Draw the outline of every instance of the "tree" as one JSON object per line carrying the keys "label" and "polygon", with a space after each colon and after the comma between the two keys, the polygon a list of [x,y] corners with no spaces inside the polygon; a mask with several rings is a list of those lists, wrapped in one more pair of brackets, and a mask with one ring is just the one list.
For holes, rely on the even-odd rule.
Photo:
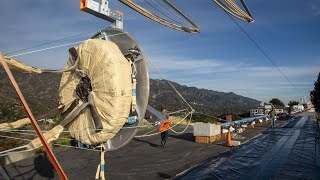
{"label": "tree", "polygon": [[285,107],[284,103],[280,100],[276,98],[271,99],[269,102],[272,103],[275,108],[282,109]]}
{"label": "tree", "polygon": [[316,110],[318,113],[320,110],[320,73],[319,73],[318,77],[315,83],[314,84],[314,90],[310,92],[310,98],[312,102],[313,103]]}
{"label": "tree", "polygon": [[298,105],[300,103],[297,101],[292,100],[294,101],[289,101],[288,106],[291,107],[295,105]]}

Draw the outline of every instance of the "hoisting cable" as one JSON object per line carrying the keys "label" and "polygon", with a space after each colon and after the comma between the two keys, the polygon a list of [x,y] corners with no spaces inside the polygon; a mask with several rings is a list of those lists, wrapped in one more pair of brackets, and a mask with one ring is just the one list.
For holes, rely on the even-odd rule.
{"label": "hoisting cable", "polygon": [[160,13],[164,16],[173,21],[174,22],[179,23],[177,24],[181,23],[177,21],[171,17],[164,13],[149,2],[146,0],[143,1],[146,3],[151,7]]}
{"label": "hoisting cable", "polygon": [[[246,14],[234,1],[235,0],[225,0],[230,7],[235,10],[235,12],[244,18],[251,22],[253,22],[253,18],[248,15],[249,14],[251,13]],[[248,8],[244,3],[244,7],[247,7],[244,9],[248,9]]]}
{"label": "hoisting cable", "polygon": [[161,24],[171,28],[174,29],[185,32],[189,32],[196,33],[200,32],[200,28],[188,17],[171,2],[172,1],[167,0],[163,0],[163,1],[176,11],[187,21],[193,26],[191,27],[186,27],[175,24],[164,19],[146,9],[142,7],[136,3],[131,0],[118,0],[122,3],[141,14],[146,17],[151,19]]}
{"label": "hoisting cable", "polygon": [[232,0],[225,0],[225,2],[229,5],[225,5],[227,4],[221,2],[221,0],[211,0],[219,6],[226,12],[231,15],[241,20],[249,22],[254,22],[253,16],[249,10],[249,9],[244,1],[245,0],[240,0],[247,13],[246,13]]}
{"label": "hoisting cable", "polygon": [[187,26],[191,25],[193,24],[189,24],[191,23],[187,21],[187,20],[177,13],[177,11],[176,11],[171,8],[167,8],[165,4],[164,5],[162,0],[151,0],[156,4],[162,9],[169,14],[171,14],[181,21],[180,23],[182,23]]}

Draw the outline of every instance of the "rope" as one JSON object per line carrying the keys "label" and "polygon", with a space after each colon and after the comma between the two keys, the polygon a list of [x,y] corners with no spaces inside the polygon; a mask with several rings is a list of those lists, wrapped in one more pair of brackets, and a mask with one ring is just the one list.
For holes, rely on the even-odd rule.
{"label": "rope", "polygon": [[180,10],[171,2],[168,0],[164,0],[166,3],[184,18],[193,26],[189,27],[185,27],[175,24],[164,19],[156,15],[144,8],[137,4],[131,0],[119,0],[119,1],[137,12],[146,17],[155,21],[163,25],[171,28],[177,30],[185,32],[189,32],[196,33],[200,32],[200,28],[189,18]]}
{"label": "rope", "polygon": [[[180,23],[182,22],[179,22],[169,16],[161,11],[149,2],[146,0],[142,0],[149,5],[151,7],[166,17],[171,20],[179,24]],[[155,1],[153,0],[152,0],[153,2]]]}
{"label": "rope", "polygon": [[[2,157],[14,154],[18,154],[32,151],[37,149],[40,147],[36,147],[36,148],[29,149],[17,151],[15,152],[9,152],[13,150],[11,149],[6,151],[8,152],[6,153],[3,152],[5,151],[1,152],[0,153],[0,157]],[[18,148],[21,148],[19,149],[26,148],[26,146],[22,146]]]}
{"label": "rope", "polygon": [[76,149],[85,150],[97,152],[100,152],[100,150],[86,148],[82,148],[73,146],[65,145],[55,143],[52,145],[56,146],[60,146],[63,147]]}
{"label": "rope", "polygon": [[27,135],[38,136],[35,134],[26,133],[12,132],[8,132],[10,131],[4,133],[12,133],[22,135]]}
{"label": "rope", "polygon": [[[88,129],[82,130],[78,129],[74,130],[65,130],[61,132],[65,133],[75,132],[88,131],[110,131],[126,129],[133,129],[146,128],[150,128],[150,126],[149,125],[145,125],[143,126],[136,126],[117,128],[111,128],[95,129],[90,129],[86,130]],[[0,132],[35,132],[35,130],[18,130],[14,129],[16,130],[0,130]],[[48,132],[47,130],[43,130],[40,132]]]}
{"label": "rope", "polygon": [[74,35],[67,37],[66,37],[52,41],[44,43],[37,45],[27,48],[25,48],[18,50],[7,53],[5,54],[8,55],[14,54],[16,53],[31,49],[38,47],[39,47],[50,44],[61,41],[69,39],[80,36],[85,35],[90,33],[94,33],[92,30],[91,32],[79,33],[81,34]]}
{"label": "rope", "polygon": [[[84,42],[86,40],[80,40],[82,41],[78,41],[64,44],[50,47],[36,50],[26,52],[18,54],[13,55],[10,57],[15,57],[25,55],[34,53],[39,52],[45,51],[47,50],[54,49],[62,47],[71,45]],[[115,34],[111,35],[108,35],[108,37],[116,36],[119,35],[124,34],[129,32],[124,32],[122,33]]]}
{"label": "rope", "polygon": [[[175,133],[177,134],[181,134],[185,132],[187,130],[191,123],[192,119],[192,112],[190,112],[186,117],[179,122],[173,126],[171,128],[169,125],[169,129]],[[179,132],[176,131],[172,129],[174,127],[181,123],[183,120],[187,118],[187,116],[189,116],[190,114],[190,118],[188,123],[184,130],[183,130]]]}
{"label": "rope", "polygon": [[172,112],[168,113],[168,115],[179,113],[179,112],[183,112],[188,110],[188,108],[184,109]]}
{"label": "rope", "polygon": [[[177,123],[174,125],[170,127],[169,125],[169,128],[170,130],[177,134],[181,134],[185,132],[187,130],[191,123],[192,117],[192,112],[189,112],[188,114]],[[189,116],[189,114],[190,116],[191,114],[190,119],[186,127],[183,131],[179,132],[176,131],[172,129],[174,127],[178,125]],[[152,134],[148,134],[155,131],[158,129],[155,129],[151,131],[146,133],[143,135],[135,136],[135,138],[149,137],[152,136],[156,135],[161,133],[162,132],[157,132]]]}
{"label": "rope", "polygon": [[[23,135],[36,136],[38,135],[35,134],[25,133],[11,132],[6,132],[4,133],[9,133]],[[69,141],[74,140],[72,138],[60,137],[57,139],[66,140],[71,140]]]}
{"label": "rope", "polygon": [[22,140],[31,142],[31,140],[27,139],[14,137],[2,135],[0,135],[0,137],[2,137],[12,139]]}
{"label": "rope", "polygon": [[104,174],[105,168],[105,148],[103,144],[101,144],[100,153],[100,163],[97,168],[95,179],[99,179],[99,176],[101,180],[105,180],[105,172]]}
{"label": "rope", "polygon": [[[146,134],[138,136],[135,136],[135,138],[148,137],[156,135],[161,133],[162,132],[159,132],[151,134]],[[156,128],[156,130],[157,130],[157,129]]]}
{"label": "rope", "polygon": [[9,150],[1,151],[0,154],[7,153],[8,152],[17,150],[22,149],[27,147],[27,145],[23,145],[25,146],[22,146],[10,149]]}
{"label": "rope", "polygon": [[248,13],[247,15],[244,11],[243,13],[242,9],[232,0],[233,1],[228,0],[224,0],[226,1],[228,5],[225,5],[227,4],[221,2],[221,0],[211,0],[214,2],[223,9],[226,13],[231,15],[241,20],[249,22],[254,22],[254,20],[248,8],[244,2],[245,1],[241,0],[242,4]]}
{"label": "rope", "polygon": [[13,55],[10,57],[17,57],[23,55],[31,54],[34,53],[48,50],[57,48],[66,46],[75,44],[83,42],[84,41],[78,41],[76,42],[68,43],[56,46],[54,46],[46,48],[35,50],[19,54]]}
{"label": "rope", "polygon": [[153,129],[155,130],[152,130],[148,132],[143,135],[135,136],[135,138],[146,137],[153,135],[160,134],[160,132],[154,133],[150,135],[150,133],[155,131],[158,129]]}
{"label": "rope", "polygon": [[192,112],[196,112],[195,111],[193,108],[180,93],[173,85],[172,83],[165,79],[167,78],[163,75],[165,74],[162,74],[160,70],[150,59],[149,55],[142,49],[140,50],[146,55],[146,59],[158,73],[173,89],[181,98],[190,108]]}
{"label": "rope", "polygon": [[176,12],[178,11],[175,11],[171,8],[166,8],[165,3],[164,5],[162,0],[161,1],[159,0],[151,0],[154,2],[159,6],[165,11],[169,13],[170,15],[170,13],[175,16],[179,19],[185,24],[183,25],[192,25],[191,23],[184,18],[182,17],[184,16],[178,15],[180,14]]}

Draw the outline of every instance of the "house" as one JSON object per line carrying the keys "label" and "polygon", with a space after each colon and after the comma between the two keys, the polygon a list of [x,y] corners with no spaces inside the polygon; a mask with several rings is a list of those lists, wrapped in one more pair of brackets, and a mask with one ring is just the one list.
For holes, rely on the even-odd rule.
{"label": "house", "polygon": [[[272,109],[272,104],[261,102],[259,106],[255,109],[250,109],[250,116],[252,117],[254,116],[268,114]],[[283,113],[283,109],[275,109],[276,114],[281,113]]]}
{"label": "house", "polygon": [[263,115],[264,114],[269,113],[272,108],[272,105],[270,104],[266,104],[268,103],[261,102],[259,106],[258,107],[254,109],[250,109],[250,115],[251,117],[259,115]]}

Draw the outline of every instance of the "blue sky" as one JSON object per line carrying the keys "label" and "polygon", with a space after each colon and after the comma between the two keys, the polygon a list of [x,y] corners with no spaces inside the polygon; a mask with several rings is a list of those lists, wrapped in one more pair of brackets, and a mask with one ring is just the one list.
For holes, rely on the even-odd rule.
{"label": "blue sky", "polygon": [[[210,0],[172,0],[199,25],[203,31],[199,34],[190,34],[173,30],[153,22],[114,0],[109,0],[112,8],[120,10],[125,13],[125,30],[133,35],[139,42],[151,58],[152,62],[156,64],[169,80],[177,82],[181,84],[225,92],[232,92],[259,100],[268,101],[273,97],[277,97],[286,102],[290,100],[298,100],[304,96],[313,88],[313,84],[320,70],[320,0],[285,0],[281,1],[271,0],[250,0],[246,1],[256,21],[250,24],[236,20],[261,46],[297,88],[293,88],[289,82],[272,65],[222,10]],[[87,32],[88,34],[45,46],[41,48],[87,39],[95,32],[109,25],[109,23],[79,10],[79,0],[56,1],[50,0],[19,0],[21,1],[2,0],[0,8],[0,52],[7,53],[65,37]],[[20,60],[33,66],[45,68],[62,68],[66,62],[68,46],[52,50],[16,57]],[[150,69],[151,78],[160,78],[151,67]]]}

